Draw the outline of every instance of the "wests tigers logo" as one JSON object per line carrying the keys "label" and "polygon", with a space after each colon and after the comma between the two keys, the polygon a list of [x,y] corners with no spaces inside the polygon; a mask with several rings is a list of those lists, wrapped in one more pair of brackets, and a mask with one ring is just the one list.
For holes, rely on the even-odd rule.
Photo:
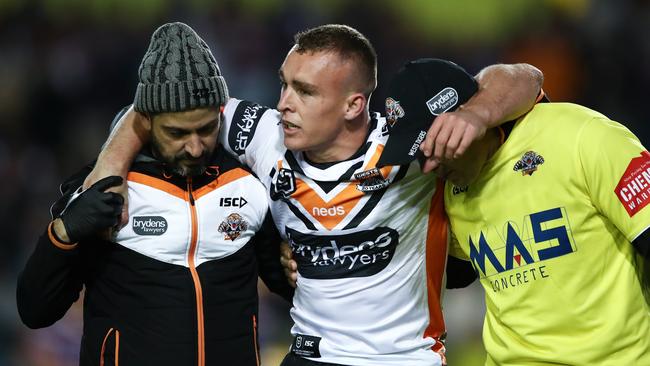
{"label": "wests tigers logo", "polygon": [[218,226],[218,231],[225,234],[225,240],[235,240],[240,236],[243,231],[247,230],[248,224],[240,215],[236,213],[232,213]]}
{"label": "wests tigers logo", "polygon": [[517,161],[513,168],[514,171],[521,171],[523,175],[532,175],[538,168],[538,166],[544,163],[544,158],[540,155],[533,151],[527,151],[522,157],[519,161]]}
{"label": "wests tigers logo", "polygon": [[385,101],[386,119],[389,125],[392,127],[397,120],[405,115],[404,109],[400,106],[400,102],[395,100],[392,98],[388,97]]}

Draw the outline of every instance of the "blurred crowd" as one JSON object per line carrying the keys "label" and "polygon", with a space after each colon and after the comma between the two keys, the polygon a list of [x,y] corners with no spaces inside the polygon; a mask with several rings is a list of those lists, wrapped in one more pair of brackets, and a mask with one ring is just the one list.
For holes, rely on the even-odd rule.
{"label": "blurred crowd", "polygon": [[[0,250],[0,366],[75,366],[81,329],[81,308],[78,303],[59,324],[43,330],[29,330],[20,323],[15,304],[16,277],[50,218],[48,208],[58,195],[58,183],[97,155],[114,114],[133,100],[139,63],[156,26],[169,21],[184,21],[197,30],[211,47],[233,95],[275,107],[280,90],[276,72],[291,44],[294,32],[325,23],[345,23],[357,28],[373,42],[379,56],[379,87],[371,101],[372,110],[383,111],[384,85],[404,61],[422,56],[450,59],[473,73],[492,63],[529,62],[545,72],[545,90],[553,101],[576,102],[597,110],[631,128],[648,147],[650,143],[649,115],[646,104],[650,93],[650,1],[564,0],[525,1],[495,0],[474,1],[384,0],[328,1],[270,0],[169,0],[130,1],[126,0],[1,0],[0,5],[0,203],[0,230],[4,237]],[[479,365],[483,358],[480,333],[483,310],[481,289],[475,285],[469,290],[448,291],[445,300],[449,330],[448,349],[450,365]],[[272,366],[288,350],[290,322],[287,304],[261,288],[260,331],[263,362]]]}

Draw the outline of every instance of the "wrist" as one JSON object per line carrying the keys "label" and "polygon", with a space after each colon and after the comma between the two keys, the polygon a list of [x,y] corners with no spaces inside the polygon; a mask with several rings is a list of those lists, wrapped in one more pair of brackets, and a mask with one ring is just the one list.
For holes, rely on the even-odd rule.
{"label": "wrist", "polygon": [[118,176],[125,177],[129,170],[131,161],[133,158],[130,154],[124,155],[123,152],[116,148],[107,147],[98,154],[97,162],[91,174],[97,171],[101,172],[105,176],[117,175]]}
{"label": "wrist", "polygon": [[477,95],[469,101],[458,108],[458,110],[471,113],[478,117],[482,124],[487,128],[491,128],[500,125],[501,114],[497,110],[497,104],[489,102],[485,98],[481,98]]}
{"label": "wrist", "polygon": [[48,235],[52,243],[58,247],[62,249],[68,250],[72,249],[76,247],[77,243],[72,243],[68,235],[62,220],[61,218],[57,218],[49,224],[48,229]]}
{"label": "wrist", "polygon": [[71,241],[68,235],[62,219],[61,218],[57,218],[52,222],[51,227],[52,232],[58,240],[67,244],[71,244]]}
{"label": "wrist", "polygon": [[95,168],[92,172],[100,171],[109,175],[116,175],[125,177],[129,169],[132,162],[140,150],[148,141],[150,137],[150,121],[143,115],[134,111],[132,105],[129,110],[123,115],[111,132],[108,139],[99,154]]}

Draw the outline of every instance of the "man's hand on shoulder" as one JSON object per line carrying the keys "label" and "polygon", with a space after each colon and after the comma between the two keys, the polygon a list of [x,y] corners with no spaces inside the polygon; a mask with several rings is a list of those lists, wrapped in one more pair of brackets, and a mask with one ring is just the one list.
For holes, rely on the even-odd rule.
{"label": "man's hand on shoulder", "polygon": [[62,240],[69,243],[77,242],[84,239],[100,233],[102,231],[116,226],[119,222],[119,218],[122,211],[123,200],[122,196],[116,193],[105,191],[109,188],[121,185],[124,180],[118,176],[110,176],[100,180],[84,191],[75,199],[71,201],[59,218],[55,219],[53,227],[58,237]]}
{"label": "man's hand on shoulder", "polygon": [[83,188],[86,189],[98,183],[103,179],[110,177],[117,177],[121,178],[119,184],[116,184],[106,189],[106,193],[113,193],[119,195],[122,200],[121,211],[119,217],[119,221],[116,226],[121,227],[128,223],[128,190],[126,176],[127,172],[122,172],[121,169],[114,169],[98,162],[84,181]]}
{"label": "man's hand on shoulder", "polygon": [[427,173],[437,168],[439,164],[442,160],[449,160],[457,158],[466,152],[466,151],[473,142],[482,138],[485,134],[487,128],[485,118],[475,111],[471,109],[461,107],[454,112],[443,113],[435,119],[426,136],[420,148],[426,158],[422,167],[422,172]]}
{"label": "man's hand on shoulder", "polygon": [[487,129],[495,127],[520,117],[529,111],[534,105],[540,92],[543,81],[543,73],[533,66],[528,64],[499,64],[486,67],[475,77],[479,84],[479,89],[470,100],[453,112],[441,114],[435,119],[420,148],[427,159],[423,165],[422,170],[426,173],[436,168],[442,160],[456,159],[465,153],[474,141],[481,139],[485,134]]}

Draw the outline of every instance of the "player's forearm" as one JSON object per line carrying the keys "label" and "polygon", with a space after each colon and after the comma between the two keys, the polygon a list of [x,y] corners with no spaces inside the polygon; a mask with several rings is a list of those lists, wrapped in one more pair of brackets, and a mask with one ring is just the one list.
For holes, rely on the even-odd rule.
{"label": "player's forearm", "polygon": [[102,176],[114,175],[125,176],[133,160],[142,147],[149,140],[149,134],[143,125],[142,116],[138,115],[131,107],[121,118],[111,132],[98,157],[97,163],[94,171],[100,170],[105,174]]}
{"label": "player's forearm", "polygon": [[479,83],[479,90],[469,102],[462,106],[463,109],[468,109],[482,117],[487,123],[488,128],[495,127],[503,123],[514,119],[529,111],[535,103],[543,82],[543,73],[533,65],[523,64],[499,64],[486,67],[476,76]]}

